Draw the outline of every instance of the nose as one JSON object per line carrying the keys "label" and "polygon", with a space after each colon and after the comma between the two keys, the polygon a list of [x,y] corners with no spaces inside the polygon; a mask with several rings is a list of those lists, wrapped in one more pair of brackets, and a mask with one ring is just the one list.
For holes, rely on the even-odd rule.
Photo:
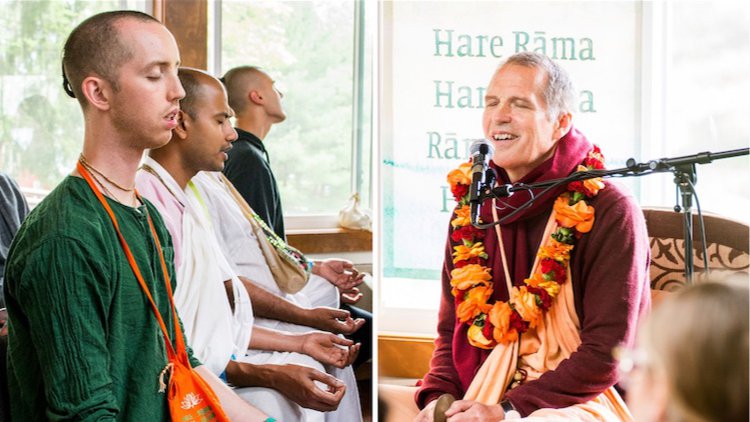
{"label": "nose", "polygon": [[492,118],[495,123],[506,123],[511,121],[510,105],[506,102],[498,104],[493,113]]}
{"label": "nose", "polygon": [[232,124],[227,125],[229,129],[227,132],[226,137],[225,139],[230,142],[233,142],[238,139],[238,135],[236,131],[231,125]]}
{"label": "nose", "polygon": [[170,101],[178,101],[182,99],[187,95],[178,77],[176,72],[172,77],[172,79],[169,90]]}

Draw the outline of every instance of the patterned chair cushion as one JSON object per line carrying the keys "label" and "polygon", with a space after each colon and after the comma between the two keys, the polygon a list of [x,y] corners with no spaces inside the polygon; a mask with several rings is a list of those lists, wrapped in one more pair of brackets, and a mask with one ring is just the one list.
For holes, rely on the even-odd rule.
{"label": "patterned chair cushion", "polygon": [[[685,254],[684,250],[683,215],[670,209],[644,208],[643,210],[647,225],[652,253],[650,274],[652,290],[671,291],[679,289],[685,285],[684,264]],[[711,278],[718,278],[738,274],[747,274],[750,270],[750,227],[744,223],[714,215],[704,213],[704,218],[708,257],[708,265],[711,271]],[[695,282],[699,283],[706,279],[701,240],[696,216],[694,223],[694,241],[693,256],[695,271]]]}

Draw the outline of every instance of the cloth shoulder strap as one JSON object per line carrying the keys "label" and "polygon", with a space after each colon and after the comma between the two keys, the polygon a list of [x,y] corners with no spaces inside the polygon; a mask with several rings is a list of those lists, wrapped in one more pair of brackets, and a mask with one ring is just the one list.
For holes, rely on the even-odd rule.
{"label": "cloth shoulder strap", "polygon": [[[160,242],[150,215],[147,214],[147,218],[152,235],[161,264],[163,275],[174,320],[175,332],[175,339],[176,351],[173,347],[166,326],[149,289],[144,279],[126,240],[120,230],[119,225],[113,211],[100,191],[83,165],[79,162],[76,168],[86,181],[108,214],[118,235],[121,246],[134,273],[141,287],[149,301],[152,309],[159,323],[164,338],[169,360],[172,360],[176,358],[189,365],[184,341],[179,321],[173,301],[173,295],[166,263],[163,254]],[[136,190],[135,193],[139,201],[144,202]]]}
{"label": "cloth shoulder strap", "polygon": [[223,183],[237,203],[245,216],[252,226],[258,231],[262,231],[268,241],[279,253],[283,258],[300,266],[307,271],[308,265],[308,260],[302,252],[289,245],[271,229],[267,225],[260,216],[258,216],[222,172],[220,176]]}

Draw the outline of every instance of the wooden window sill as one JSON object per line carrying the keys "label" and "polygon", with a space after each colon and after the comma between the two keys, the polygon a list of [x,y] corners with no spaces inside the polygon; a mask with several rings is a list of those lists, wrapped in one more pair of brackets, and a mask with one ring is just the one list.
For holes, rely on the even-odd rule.
{"label": "wooden window sill", "polygon": [[290,245],[302,251],[306,254],[319,254],[343,252],[349,252],[372,251],[372,232],[361,230],[350,230],[339,228],[332,228],[330,229],[309,229],[301,230],[299,229],[287,231],[287,240]]}

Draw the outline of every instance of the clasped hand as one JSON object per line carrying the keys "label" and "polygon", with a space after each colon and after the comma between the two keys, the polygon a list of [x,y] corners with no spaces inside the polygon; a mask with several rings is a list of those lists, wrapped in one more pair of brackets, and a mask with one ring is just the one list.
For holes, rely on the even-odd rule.
{"label": "clasped hand", "polygon": [[[336,410],[345,393],[345,384],[340,380],[330,375],[309,367],[295,364],[281,365],[276,381],[277,389],[282,392],[295,402],[303,407],[325,412]],[[322,389],[315,383],[316,381],[325,385],[327,389]]]}
{"label": "clasped hand", "polygon": [[311,332],[303,335],[302,348],[302,353],[309,355],[316,360],[321,363],[335,366],[339,368],[343,368],[351,364],[356,358],[359,352],[361,345],[360,343],[354,344],[352,340],[346,339],[330,333],[318,332]]}
{"label": "clasped hand", "polygon": [[[495,405],[487,405],[471,400],[456,400],[445,412],[448,422],[495,422],[504,420],[505,416],[503,409],[499,404]],[[434,410],[437,400],[433,400],[416,417],[415,422],[433,422]]]}

